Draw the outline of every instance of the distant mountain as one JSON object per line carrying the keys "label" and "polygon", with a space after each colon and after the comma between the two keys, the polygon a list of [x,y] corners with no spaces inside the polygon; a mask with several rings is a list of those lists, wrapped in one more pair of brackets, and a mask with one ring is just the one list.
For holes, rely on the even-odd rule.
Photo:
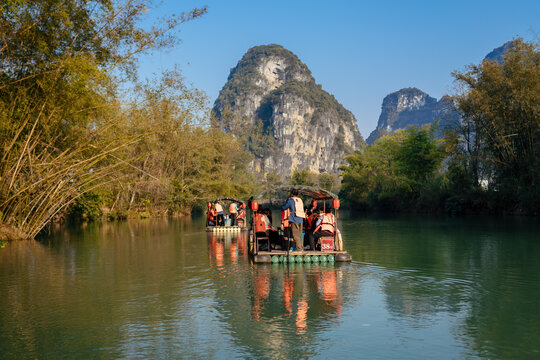
{"label": "distant mountain", "polygon": [[259,173],[274,172],[288,177],[294,169],[305,169],[316,172],[337,172],[346,155],[361,148],[365,143],[359,132],[354,115],[346,109],[331,95],[325,91],[315,81],[306,65],[301,62],[296,55],[279,45],[274,44],[252,47],[247,52],[233,69],[214,104],[212,126],[223,129],[238,136],[255,156],[254,170]]}
{"label": "distant mountain", "polygon": [[[449,97],[444,97],[438,101],[424,92],[416,88],[405,88],[388,95],[384,98],[379,119],[376,129],[371,133],[367,139],[367,144],[372,144],[380,137],[411,125],[421,126],[439,120],[439,130],[451,124],[459,119],[459,115],[453,106]],[[515,40],[512,40],[495,49],[485,56],[484,60],[502,62],[506,52],[514,46]]]}
{"label": "distant mountain", "polygon": [[449,99],[445,97],[438,101],[424,92],[416,88],[405,88],[385,96],[382,105],[381,112],[376,129],[371,133],[367,139],[367,144],[372,144],[380,137],[411,125],[421,126],[425,124],[431,123],[437,120],[441,120],[440,126],[443,127],[458,117]]}
{"label": "distant mountain", "polygon": [[516,40],[512,40],[507,42],[500,47],[496,48],[488,54],[486,56],[483,60],[497,61],[495,62],[501,63],[503,62],[503,58],[509,49],[513,48],[515,41]]}

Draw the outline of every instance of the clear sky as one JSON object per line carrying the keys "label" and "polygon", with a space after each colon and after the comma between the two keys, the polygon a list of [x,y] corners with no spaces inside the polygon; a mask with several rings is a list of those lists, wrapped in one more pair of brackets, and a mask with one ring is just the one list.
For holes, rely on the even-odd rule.
{"label": "clear sky", "polygon": [[361,133],[365,139],[376,126],[383,98],[390,93],[406,87],[416,87],[438,99],[445,94],[453,93],[452,71],[464,69],[465,65],[480,62],[487,53],[518,36],[528,40],[539,40],[540,28],[540,0],[485,1],[463,0],[443,1],[434,0],[428,1],[347,1],[343,0],[325,1],[305,1],[283,0],[263,1],[219,0],[183,1],[165,0],[159,9],[150,12],[151,17],[191,10],[195,7],[208,6],[208,13],[201,18],[183,25],[180,34],[182,43],[168,52],[156,54],[141,61],[141,74],[145,76],[178,66],[188,81],[208,95],[212,105],[230,72],[248,49],[254,46],[273,43],[281,45],[293,52],[308,66],[317,82],[355,115]]}

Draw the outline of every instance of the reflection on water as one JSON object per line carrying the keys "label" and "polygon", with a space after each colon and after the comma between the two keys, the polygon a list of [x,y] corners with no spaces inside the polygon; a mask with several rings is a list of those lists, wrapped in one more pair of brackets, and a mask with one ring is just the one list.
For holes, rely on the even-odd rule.
{"label": "reflection on water", "polygon": [[[310,264],[255,264],[249,261],[247,250],[247,232],[240,233],[207,233],[210,263],[216,272],[218,302],[216,308],[218,314],[226,314],[224,320],[234,337],[234,341],[241,347],[251,344],[245,351],[251,356],[262,357],[269,356],[275,358],[293,358],[303,346],[316,341],[317,335],[337,322],[342,310],[342,267],[333,265],[329,266]],[[240,262],[243,266],[235,266]]]}
{"label": "reflection on water", "polygon": [[252,264],[247,251],[247,233],[206,233],[203,220],[151,220],[93,225],[77,229],[63,229],[42,240],[11,243],[0,251],[0,358],[104,358],[281,358],[334,357],[415,359],[420,358],[482,358],[497,359],[540,358],[540,247],[537,222],[520,219],[496,221],[457,219],[381,218],[345,218],[342,227],[345,243],[354,260],[351,264]]}

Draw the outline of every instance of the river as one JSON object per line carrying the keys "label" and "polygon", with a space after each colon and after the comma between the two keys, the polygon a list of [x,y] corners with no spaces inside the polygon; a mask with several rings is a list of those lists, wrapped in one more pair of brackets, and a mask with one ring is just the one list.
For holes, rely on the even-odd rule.
{"label": "river", "polygon": [[352,254],[353,262],[344,264],[251,264],[243,234],[215,236],[205,233],[202,219],[155,219],[98,224],[57,231],[37,241],[12,242],[0,251],[0,359],[210,359],[262,358],[283,359],[310,358],[410,359],[540,359],[540,227],[536,219],[524,218],[487,219],[471,218],[389,217],[344,217],[340,224],[346,249]]}

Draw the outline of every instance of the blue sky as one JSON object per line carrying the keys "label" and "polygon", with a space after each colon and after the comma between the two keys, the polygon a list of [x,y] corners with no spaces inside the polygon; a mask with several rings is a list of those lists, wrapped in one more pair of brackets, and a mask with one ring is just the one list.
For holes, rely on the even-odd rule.
{"label": "blue sky", "polygon": [[149,15],[153,17],[190,10],[195,7],[208,6],[208,13],[201,18],[183,25],[180,34],[182,43],[167,52],[154,54],[141,60],[141,76],[148,77],[177,65],[188,81],[208,95],[211,106],[226,81],[230,71],[250,47],[259,45],[277,43],[292,51],[308,66],[317,82],[355,115],[361,133],[365,139],[376,126],[383,98],[390,93],[406,87],[416,87],[438,99],[445,94],[453,94],[452,71],[464,69],[465,65],[480,62],[487,53],[518,36],[528,40],[540,40],[540,1],[460,1],[339,1],[254,1],[226,0],[184,1],[164,0],[158,10],[152,10]]}

